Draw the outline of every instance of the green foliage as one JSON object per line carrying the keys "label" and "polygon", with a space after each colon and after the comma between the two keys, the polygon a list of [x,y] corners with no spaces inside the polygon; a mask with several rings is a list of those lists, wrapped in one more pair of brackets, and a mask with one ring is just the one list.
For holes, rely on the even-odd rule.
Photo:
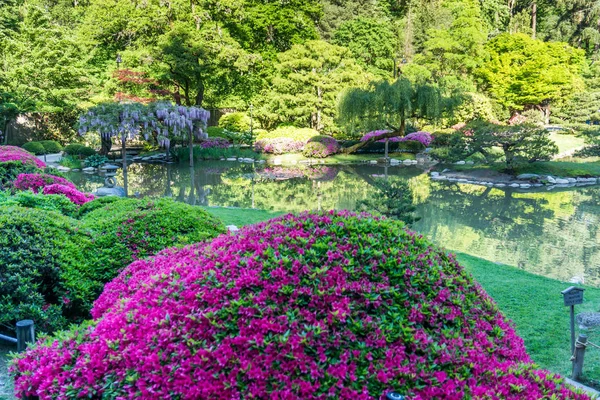
{"label": "green foliage", "polygon": [[63,156],[59,162],[60,165],[68,168],[75,169],[81,169],[83,165],[82,161],[81,161],[79,156],[71,155],[66,154],[68,155]]}
{"label": "green foliage", "polygon": [[0,323],[12,326],[17,319],[34,319],[37,329],[46,332],[65,326],[66,322],[65,315],[71,311],[71,305],[61,281],[61,272],[78,265],[86,265],[81,249],[90,242],[90,236],[80,230],[76,221],[57,213],[44,209],[0,206],[0,275],[6,278],[0,280]]}
{"label": "green foliage", "polygon": [[107,157],[103,155],[95,154],[88,157],[84,160],[84,163],[86,167],[92,167],[96,168],[101,166],[105,164],[109,161]]}
{"label": "green foliage", "polygon": [[212,126],[214,127],[208,127],[206,130],[207,135],[208,133],[208,137],[225,137],[225,132],[224,134],[225,129],[224,128],[216,127]]}
{"label": "green foliage", "polygon": [[64,152],[67,154],[72,156],[85,157],[89,157],[96,154],[95,150],[89,147],[80,144],[74,143],[66,146],[65,145]]}
{"label": "green foliage", "polygon": [[269,132],[265,131],[258,132],[256,136],[256,140],[268,139],[285,138],[293,139],[294,141],[303,142],[308,142],[312,138],[319,135],[319,132],[313,129],[307,128],[299,128],[292,126],[281,126]]}
{"label": "green foliage", "polygon": [[554,155],[558,153],[558,147],[550,138],[550,133],[546,130],[533,125],[504,126],[480,121],[476,121],[468,125],[459,133],[455,135],[452,141],[453,159],[464,159],[475,153],[480,153],[489,161],[494,161],[495,157],[493,149],[497,147],[502,149],[506,166],[510,170],[523,163],[531,163],[537,161],[547,161]]}
{"label": "green foliage", "polygon": [[223,115],[219,120],[219,128],[222,128],[232,132],[240,133],[250,131],[250,117],[246,113],[242,112],[234,112]]}
{"label": "green foliage", "polygon": [[60,145],[57,141],[51,140],[43,140],[39,142],[43,145],[46,154],[51,154],[60,153],[63,149],[62,145]]}
{"label": "green foliage", "polygon": [[532,105],[544,105],[549,102],[568,97],[574,89],[582,86],[581,73],[584,61],[584,52],[562,43],[550,42],[546,43],[523,34],[502,34],[489,41],[486,45],[488,55],[478,72],[491,96],[499,103],[512,111],[518,111]]}
{"label": "green foliage", "polygon": [[352,57],[348,49],[321,41],[312,40],[300,45],[294,45],[291,50],[278,54],[276,66],[276,73],[273,79],[271,88],[265,92],[262,106],[257,113],[263,125],[268,128],[285,123],[312,128],[319,131],[333,132],[335,130],[334,121],[337,116],[336,104],[337,98],[344,87],[365,85],[368,80],[368,76]]}
{"label": "green foliage", "polygon": [[[224,148],[203,148],[199,146],[194,146],[193,152],[194,154],[194,160],[219,160],[223,158],[251,158],[256,160],[264,158],[261,154],[247,148],[234,147]],[[184,147],[171,148],[171,154],[181,162],[187,162],[189,159],[189,149]]]}
{"label": "green foliage", "polygon": [[42,172],[41,169],[30,163],[23,163],[19,161],[10,161],[8,162],[0,162],[0,190],[5,189],[10,187],[13,181],[17,178],[19,174],[26,173],[37,173]]}
{"label": "green foliage", "polygon": [[398,39],[390,24],[382,24],[382,20],[360,17],[342,23],[334,33],[333,43],[350,49],[354,58],[359,61],[364,68],[372,70],[372,72],[383,77],[388,77],[393,75],[394,61],[398,44]]}
{"label": "green foliage", "polygon": [[23,145],[22,148],[33,154],[37,155],[41,155],[46,154],[46,151],[43,145],[39,142],[28,142]]}
{"label": "green foliage", "polygon": [[398,180],[390,181],[383,179],[377,179],[371,184],[378,189],[377,195],[368,199],[360,201],[357,205],[357,209],[369,212],[374,212],[385,216],[391,218],[403,221],[409,225],[421,219],[415,215],[416,208],[413,204],[413,199],[412,192],[407,182],[403,180]]}
{"label": "green foliage", "polygon": [[30,208],[46,210],[60,213],[61,214],[72,217],[76,215],[78,211],[78,206],[69,200],[66,196],[60,195],[50,195],[38,194],[27,191],[19,191],[12,195],[8,192],[0,192],[0,207],[7,206],[17,206],[25,208]]}
{"label": "green foliage", "polygon": [[211,216],[202,209],[164,198],[156,200],[121,199],[117,201],[100,200],[101,207],[92,204],[81,213],[82,229],[90,231],[94,241],[82,250],[86,253],[87,262],[65,272],[65,285],[73,294],[74,299],[82,310],[89,310],[90,305],[100,293],[104,284],[114,278],[122,268],[134,261],[154,254],[167,247],[181,247],[187,244],[201,242],[226,231],[220,221]]}

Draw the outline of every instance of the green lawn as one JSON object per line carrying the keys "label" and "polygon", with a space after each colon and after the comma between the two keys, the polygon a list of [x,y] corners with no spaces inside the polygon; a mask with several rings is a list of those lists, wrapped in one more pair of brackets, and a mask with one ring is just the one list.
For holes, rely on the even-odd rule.
{"label": "green lawn", "polygon": [[[458,259],[496,302],[503,313],[513,321],[519,336],[523,338],[528,352],[534,361],[542,367],[566,376],[570,375],[570,352],[569,307],[564,307],[560,292],[573,284],[562,282],[528,273],[514,267],[495,263],[462,253],[457,253]],[[223,220],[227,225],[232,224],[242,226],[266,220],[282,214],[282,213],[259,210],[204,207],[207,211]],[[600,350],[589,347],[586,356],[584,371],[589,378],[600,379]],[[587,311],[597,311],[600,307],[600,289],[585,286],[584,304],[576,307],[576,313]],[[589,337],[590,341],[600,344],[600,332],[592,332]]]}
{"label": "green lawn", "polygon": [[[569,307],[564,307],[560,292],[572,285],[525,272],[513,267],[494,263],[475,257],[458,253],[458,259],[496,302],[503,313],[514,322],[518,335],[524,339],[527,350],[534,361],[542,367],[569,377],[571,372],[570,351]],[[600,379],[600,350],[588,346],[585,358],[584,372],[589,378]],[[600,289],[585,286],[584,304],[576,307],[576,313],[587,311],[597,311],[600,305]],[[588,336],[591,342],[600,343],[600,332],[593,332]]]}
{"label": "green lawn", "polygon": [[202,207],[209,213],[222,220],[225,225],[235,225],[239,227],[265,221],[283,214],[283,212],[249,209],[230,208],[220,207]]}
{"label": "green lawn", "polygon": [[560,154],[582,147],[585,143],[583,138],[575,135],[569,135],[561,134],[553,131],[550,135],[550,139],[555,142],[559,149],[559,154]]}
{"label": "green lawn", "polygon": [[[518,175],[524,173],[532,173],[542,175],[550,175],[562,177],[596,176],[600,176],[600,162],[596,161],[590,162],[558,161],[549,161],[547,162],[536,162],[519,166],[513,171],[512,175]],[[456,171],[463,171],[489,169],[495,170],[499,172],[509,173],[505,170],[506,166],[504,163],[495,163],[497,164],[472,166],[466,165],[442,165]]]}

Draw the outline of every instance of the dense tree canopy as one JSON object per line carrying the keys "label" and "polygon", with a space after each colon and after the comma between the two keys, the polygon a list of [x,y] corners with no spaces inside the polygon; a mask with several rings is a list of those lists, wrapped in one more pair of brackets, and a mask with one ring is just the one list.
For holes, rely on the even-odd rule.
{"label": "dense tree canopy", "polygon": [[147,101],[167,99],[179,104],[245,110],[256,104],[263,129],[286,123],[339,133],[335,105],[340,92],[349,87],[364,85],[370,79],[393,80],[402,75],[414,84],[431,84],[462,90],[489,104],[495,119],[503,121],[530,108],[546,110],[546,120],[555,108],[562,123],[582,118],[569,110],[587,109],[594,81],[600,79],[600,71],[588,68],[600,54],[600,2],[596,0],[327,0],[149,0],[134,2],[127,0],[2,0],[0,10],[0,106],[2,122],[21,112],[51,113],[59,121],[70,121],[79,110],[107,101],[130,99]]}

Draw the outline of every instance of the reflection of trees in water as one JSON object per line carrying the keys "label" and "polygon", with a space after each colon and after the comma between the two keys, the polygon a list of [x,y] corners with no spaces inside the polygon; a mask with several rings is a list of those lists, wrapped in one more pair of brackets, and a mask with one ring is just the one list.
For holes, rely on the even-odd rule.
{"label": "reflection of trees in water", "polygon": [[531,272],[566,280],[576,277],[587,279],[586,283],[600,283],[600,257],[597,225],[600,208],[592,199],[600,195],[600,189],[573,190],[564,192],[521,193],[468,185],[433,183],[428,203],[419,207],[423,220],[415,224],[415,228],[441,245],[458,251],[462,251],[491,260],[521,267]]}

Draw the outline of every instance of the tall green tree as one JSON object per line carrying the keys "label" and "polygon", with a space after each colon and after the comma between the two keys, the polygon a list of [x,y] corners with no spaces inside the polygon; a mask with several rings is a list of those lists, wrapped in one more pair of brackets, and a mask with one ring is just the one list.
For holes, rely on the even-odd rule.
{"label": "tall green tree", "polygon": [[554,42],[545,42],[533,39],[525,34],[502,34],[489,41],[486,46],[488,54],[478,72],[485,88],[495,100],[515,114],[523,110],[534,108],[543,110],[548,121],[550,113],[550,105],[557,100],[569,97],[572,92],[583,85],[582,74],[585,59],[583,51],[574,48],[564,43]]}
{"label": "tall green tree", "polygon": [[395,60],[398,56],[400,46],[399,39],[389,24],[382,24],[381,20],[359,17],[343,23],[339,27],[335,32],[332,43],[349,48],[354,57],[366,68],[378,75],[390,77],[394,74]]}
{"label": "tall green tree", "polygon": [[283,123],[291,123],[329,132],[335,129],[334,120],[337,115],[336,105],[338,96],[345,87],[365,85],[371,77],[354,59],[348,49],[321,41],[309,41],[302,45],[295,45],[289,51],[279,54],[276,66],[276,74],[272,81],[272,85],[264,94],[264,103],[261,108],[260,115],[266,125],[272,126]]}

